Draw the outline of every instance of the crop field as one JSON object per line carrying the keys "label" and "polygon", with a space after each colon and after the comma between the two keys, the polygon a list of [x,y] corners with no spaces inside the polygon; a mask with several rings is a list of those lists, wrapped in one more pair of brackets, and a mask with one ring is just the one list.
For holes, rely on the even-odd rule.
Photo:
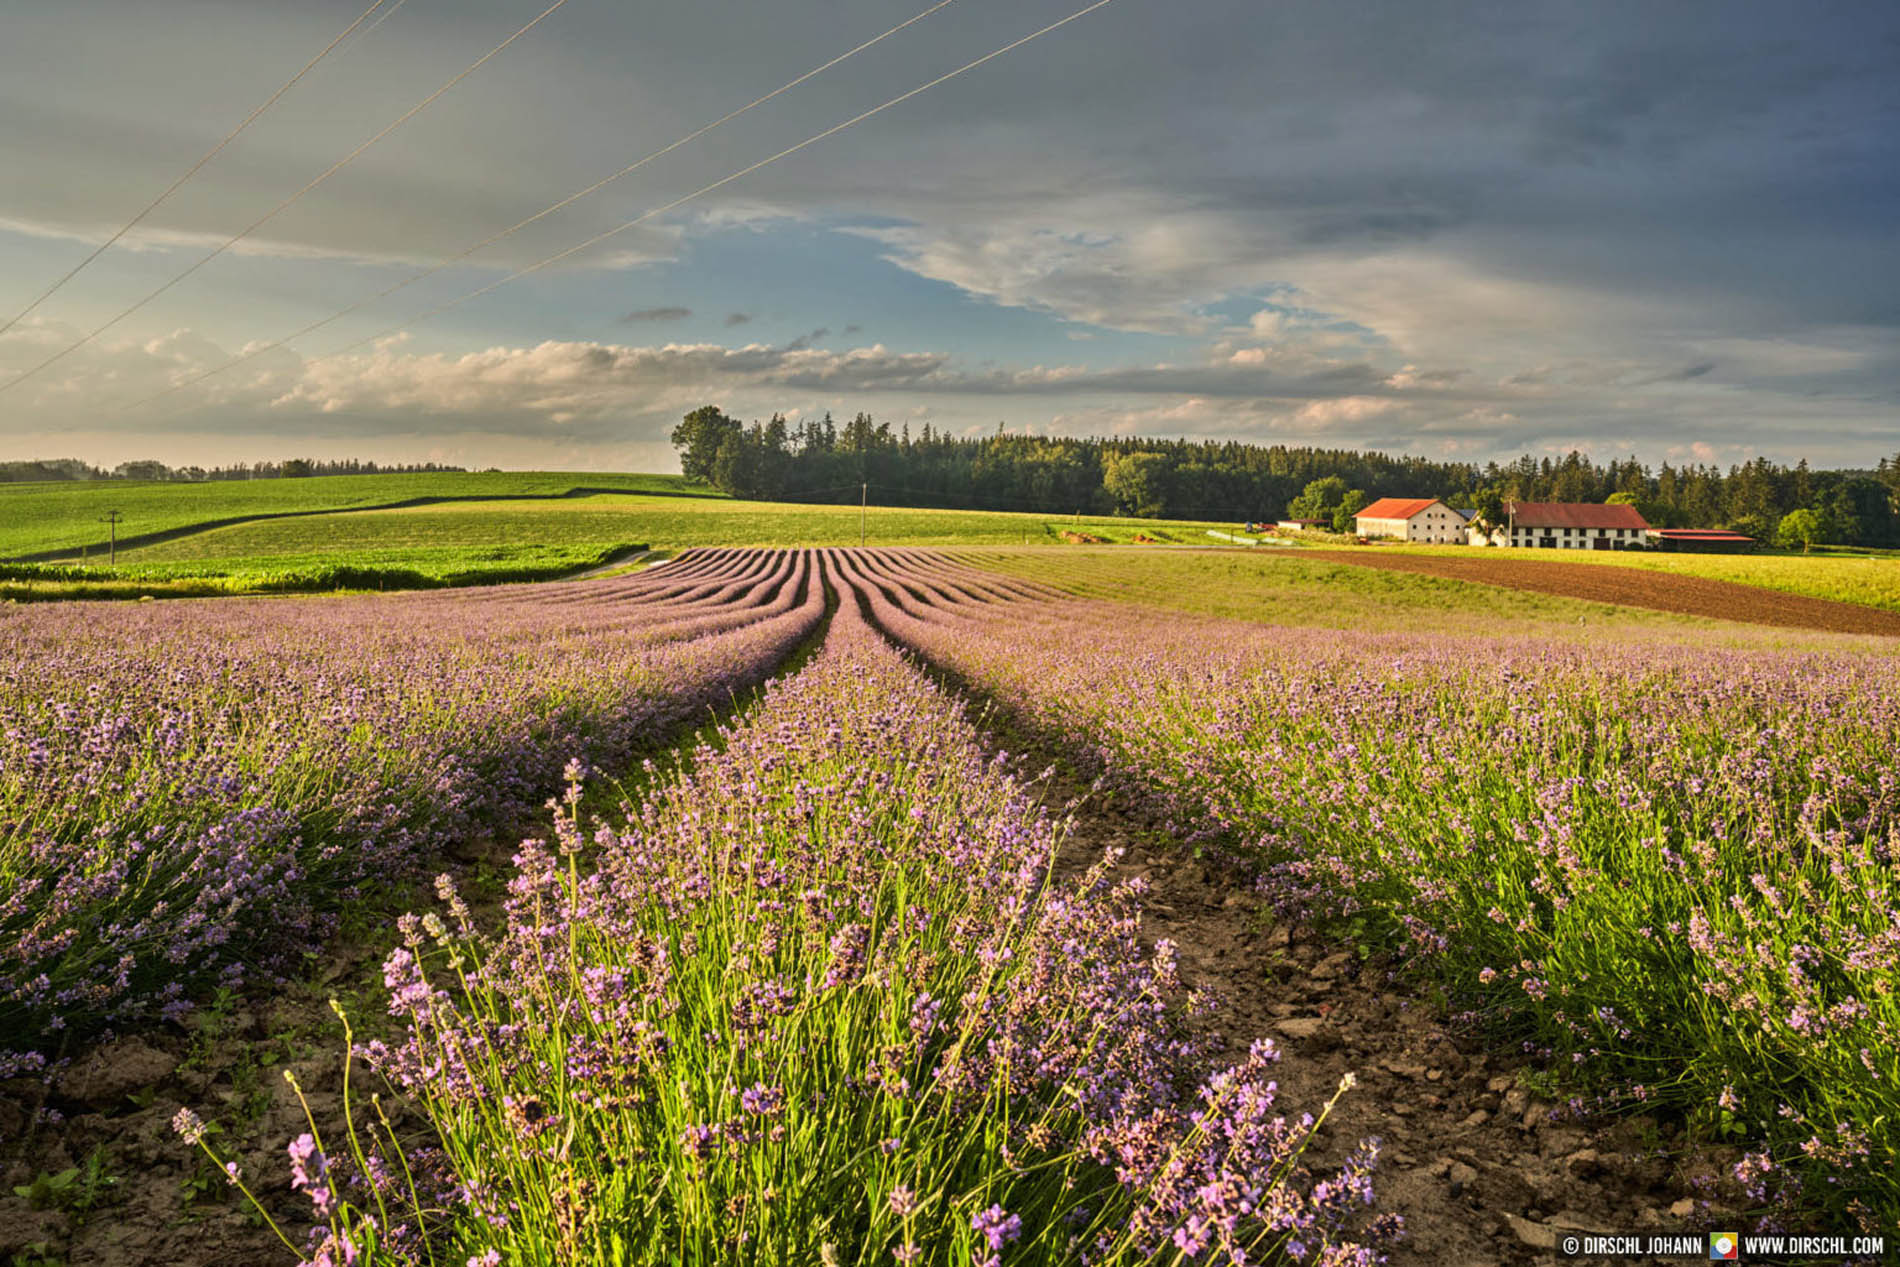
{"label": "crop field", "polygon": [[358,475],[197,483],[71,482],[0,485],[0,560],[51,558],[76,562],[84,550],[90,563],[107,548],[108,532],[101,516],[114,509],[122,515],[118,539],[135,541],[156,534],[195,530],[209,524],[250,517],[312,514],[434,499],[563,498],[581,489],[613,489],[720,499],[723,495],[666,475],[614,475],[547,472],[485,472]]}
{"label": "crop field", "polygon": [[[0,608],[0,1154],[22,1180],[0,1206],[45,1257],[103,1254],[116,1220],[153,1224],[141,1259],[327,1263],[975,1264],[1527,1261],[1563,1228],[1769,1225],[1899,1231],[1900,1063],[1900,822],[1890,755],[1900,741],[1900,661],[1857,642],[1710,646],[1711,622],[1450,581],[1227,553],[826,547],[828,509],[808,508],[811,548],[698,548],[629,576],[404,594]],[[249,1090],[262,1062],[205,1072],[205,1033],[265,1032],[342,937],[374,955],[361,974],[307,987],[340,998],[324,1055],[283,1056],[289,1098]],[[439,535],[469,509],[373,512]],[[113,1157],[144,1157],[136,1196],[111,1196]],[[1371,616],[1396,603],[1481,630]],[[1255,612],[1252,587],[1282,595],[1287,623]],[[306,530],[330,517],[222,531]],[[586,504],[519,516],[622,513]]]}
{"label": "crop field", "polygon": [[[187,1009],[194,985],[237,983],[251,966],[305,950],[359,885],[418,865],[450,835],[534,807],[568,761],[627,760],[644,731],[691,714],[761,676],[814,627],[824,604],[807,556],[712,553],[670,571],[574,590],[509,588],[391,601],[285,601],[0,609],[7,656],[0,684],[0,798],[9,821],[0,849],[0,1024],[6,1032],[79,1033]],[[8,1056],[12,1072],[38,1063],[44,1052]]]}
{"label": "crop field", "polygon": [[[1900,676],[1892,659],[1603,646],[1578,650],[1539,640],[1462,641],[1393,635],[1352,640],[1134,615],[1123,605],[1007,602],[1008,591],[938,566],[887,564],[873,600],[878,622],[925,655],[1090,749],[1105,772],[1170,801],[1189,833],[1238,851],[1256,866],[1258,891],[1284,916],[1335,923],[1357,941],[1401,953],[1453,1001],[1564,1073],[1576,1109],[1670,1111],[1711,1137],[1749,1142],[1733,1173],[1760,1202],[1801,1189],[1891,1225],[1900,1205],[1890,1158],[1900,1144],[1900,998],[1894,990],[1900,920],[1891,752],[1900,723]],[[1061,648],[1113,638],[1115,657],[1073,657]]]}
{"label": "crop field", "polygon": [[[65,542],[56,559],[0,564],[0,599],[167,597],[298,591],[384,590],[555,579],[642,548],[857,545],[963,545],[1205,542],[1207,525],[1183,522],[965,511],[737,501],[666,476],[494,475],[367,476],[191,485],[87,485],[83,494],[53,484],[0,488],[0,510],[14,510],[33,525],[0,532],[0,551],[12,544],[24,555],[51,539]],[[124,512],[116,567],[107,570],[102,536],[82,557],[76,544],[104,531],[96,517],[111,506]],[[362,510],[351,505],[422,499],[428,504]],[[628,493],[589,491],[621,484]]]}
{"label": "crop field", "polygon": [[[1577,551],[1562,551],[1561,562],[1728,582],[1823,600],[1858,604],[1900,613],[1900,555],[1890,552],[1791,554],[1685,554],[1644,551]],[[1477,557],[1499,563],[1547,561],[1552,552],[1523,549],[1494,549],[1453,546],[1380,546],[1380,553],[1406,553],[1424,557],[1452,559]]]}
{"label": "crop field", "polygon": [[1272,624],[1387,631],[1414,628],[1421,612],[1428,612],[1444,629],[1482,635],[1503,629],[1566,637],[1579,630],[1627,629],[1648,635],[1710,635],[1718,626],[1708,620],[1626,606],[1530,592],[1422,573],[1354,566],[1302,550],[1132,552],[1094,548],[1057,554],[1036,550],[958,550],[955,556],[974,567],[1035,580],[1076,596],[1162,607],[1201,615]]}
{"label": "crop field", "polygon": [[1138,533],[1165,534],[1176,540],[1205,540],[1204,525],[1168,522],[1040,516],[1005,512],[888,508],[659,497],[600,495],[543,502],[496,502],[329,515],[244,525],[187,537],[125,555],[126,559],[177,560],[239,558],[389,548],[475,547],[499,541],[618,542],[636,540],[667,548],[707,546],[822,546],[858,544],[861,530],[873,544],[1061,544],[1064,531],[1124,543]]}
{"label": "crop field", "polygon": [[241,594],[418,589],[559,579],[580,572],[600,568],[641,552],[639,543],[597,542],[573,544],[474,545],[463,547],[423,547],[287,554],[253,558],[127,562],[113,567],[51,564],[0,564],[0,599],[33,600],[201,597]]}
{"label": "crop field", "polygon": [[1579,567],[1541,552],[1440,551],[1364,547],[1340,550],[1239,550],[1150,552],[1134,558],[1124,551],[1081,551],[1063,559],[1038,550],[961,551],[959,556],[977,566],[1042,580],[1070,593],[1267,623],[1373,630],[1411,629],[1424,613],[1444,632],[1484,635],[1507,631],[1563,638],[1620,630],[1650,638],[1799,643],[1805,634],[1875,635],[1882,644],[1900,632],[1900,614],[1853,602],[1817,598],[1707,577],[1621,568]]}

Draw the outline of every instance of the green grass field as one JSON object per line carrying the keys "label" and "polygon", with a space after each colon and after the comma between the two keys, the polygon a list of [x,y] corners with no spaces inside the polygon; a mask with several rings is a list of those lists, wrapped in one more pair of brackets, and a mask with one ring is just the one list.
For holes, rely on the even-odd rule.
{"label": "green grass field", "polygon": [[1292,550],[1196,552],[1083,549],[1054,553],[1018,550],[958,550],[958,557],[974,566],[1037,580],[1085,597],[1123,601],[1222,618],[1361,631],[1421,630],[1421,614],[1429,614],[1433,631],[1476,634],[1560,628],[1712,629],[1718,622],[1666,613],[1306,558]]}
{"label": "green grass field", "polygon": [[975,566],[1038,580],[1077,595],[1222,618],[1358,632],[1433,632],[1479,636],[1506,634],[1570,641],[1623,638],[1766,649],[1843,651],[1884,656],[1900,653],[1900,643],[1718,620],[1320,560],[1290,550],[1208,551],[1076,549],[1060,552],[1014,549],[956,550],[957,557]]}
{"label": "green grass field", "polygon": [[[97,528],[97,516],[112,507],[126,515],[121,534],[170,533],[168,538],[120,549],[115,571],[106,571],[98,551],[88,551],[83,572],[70,570],[81,554],[74,548],[55,563],[0,566],[0,597],[34,598],[167,596],[344,588],[367,589],[544,579],[591,567],[640,545],[672,551],[699,546],[814,546],[859,544],[860,536],[873,545],[1060,545],[1080,538],[1123,543],[1142,537],[1162,542],[1205,543],[1210,524],[1029,515],[1017,513],[745,502],[701,492],[678,477],[518,474],[338,477],[225,485],[37,485],[0,491],[0,507],[11,509],[0,544],[15,555],[67,548]],[[398,508],[354,509],[419,497],[466,498]],[[191,525],[242,515],[274,516],[190,532]],[[565,496],[575,489],[616,487],[630,491]]]}
{"label": "green grass field", "polygon": [[[289,554],[341,554],[380,549],[471,548],[498,544],[603,544],[636,541],[663,548],[702,546],[854,546],[861,540],[859,507],[620,495],[603,495],[544,502],[475,502],[386,511],[356,512],[252,523],[196,534],[122,554],[122,561],[144,562],[272,557]],[[862,513],[865,540],[874,545],[947,545],[1060,544],[1066,531],[1125,543],[1138,534],[1201,542],[1209,525],[1149,521],[1040,516],[1003,512],[873,508]]]}
{"label": "green grass field", "polygon": [[1546,550],[1392,544],[1370,548],[1435,555],[1575,563],[1632,568],[1728,581],[1782,592],[1900,611],[1900,558],[1891,555],[1795,554],[1708,555],[1629,551]]}
{"label": "green grass field", "polygon": [[722,494],[688,483],[680,476],[542,472],[491,472],[338,476],[193,484],[118,482],[0,484],[0,560],[54,551],[69,552],[75,560],[86,547],[88,563],[104,549],[108,530],[100,517],[114,508],[123,516],[117,532],[122,540],[245,516],[296,514],[368,508],[425,498],[559,497],[579,488],[624,489],[631,492],[664,493],[723,500]]}
{"label": "green grass field", "polygon": [[0,599],[43,600],[82,598],[198,597],[245,593],[404,589],[549,580],[600,567],[638,553],[634,543],[574,545],[513,545],[349,551],[343,554],[320,553],[275,555],[267,558],[212,559],[124,563],[115,568],[36,564],[0,564]]}

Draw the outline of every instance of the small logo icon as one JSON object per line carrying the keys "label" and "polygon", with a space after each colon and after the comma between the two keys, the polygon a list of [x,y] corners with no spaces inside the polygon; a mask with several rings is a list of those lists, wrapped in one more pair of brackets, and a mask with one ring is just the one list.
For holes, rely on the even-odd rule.
{"label": "small logo icon", "polygon": [[1731,1232],[1716,1232],[1709,1235],[1709,1260],[1740,1260],[1740,1248],[1739,1235]]}

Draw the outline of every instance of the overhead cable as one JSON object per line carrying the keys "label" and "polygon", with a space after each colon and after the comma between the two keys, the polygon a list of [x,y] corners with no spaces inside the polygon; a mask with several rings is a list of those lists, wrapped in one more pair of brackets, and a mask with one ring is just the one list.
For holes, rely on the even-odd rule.
{"label": "overhead cable", "polygon": [[329,355],[337,355],[400,333],[405,326],[429,319],[563,260],[736,181],[898,105],[1108,5],[1113,0],[1095,0],[1091,4],[934,79],[698,189],[644,213],[478,289],[419,314],[397,326],[340,347]]}
{"label": "overhead cable", "polygon": [[228,361],[180,381],[162,391],[130,403],[123,408],[135,408],[184,389],[294,341],[457,264],[468,257],[569,206],[808,81],[948,6],[955,0],[940,0],[925,10],[756,99],[638,159],[606,177],[563,198],[528,217],[477,242],[464,249],[369,296],[275,340],[256,345]]}
{"label": "overhead cable", "polygon": [[331,176],[421,112],[565,4],[568,0],[555,0],[549,6],[487,53],[451,78],[430,94],[263,215],[178,274],[86,335],[0,385],[1,394],[29,379],[132,315],[266,224],[322,184]]}
{"label": "overhead cable", "polygon": [[[23,309],[0,326],[0,337],[26,317],[126,235],[191,179],[346,39],[388,0],[374,0],[367,9],[264,101],[250,112],[215,145],[201,156],[166,188],[120,228],[37,296]],[[395,9],[391,9],[365,32],[373,31]],[[396,9],[407,0],[397,0]]]}

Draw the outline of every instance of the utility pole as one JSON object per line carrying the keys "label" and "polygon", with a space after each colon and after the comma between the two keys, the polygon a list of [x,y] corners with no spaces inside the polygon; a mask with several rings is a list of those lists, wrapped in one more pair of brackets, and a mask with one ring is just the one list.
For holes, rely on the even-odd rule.
{"label": "utility pole", "polygon": [[868,507],[868,481],[861,485],[861,499],[860,544],[862,548],[866,543],[866,518]]}
{"label": "utility pole", "polygon": [[122,521],[122,513],[116,509],[111,509],[100,520],[109,524],[109,566],[116,566],[116,525]]}

